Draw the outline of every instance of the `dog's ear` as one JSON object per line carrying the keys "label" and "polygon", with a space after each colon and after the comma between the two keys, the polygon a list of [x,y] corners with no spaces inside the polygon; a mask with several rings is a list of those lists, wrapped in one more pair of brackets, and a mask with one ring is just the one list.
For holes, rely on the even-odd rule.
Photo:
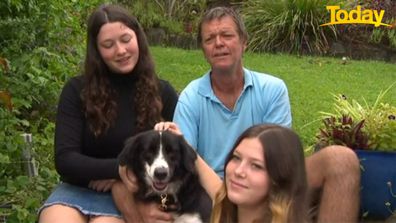
{"label": "dog's ear", "polygon": [[197,155],[195,151],[187,142],[184,138],[183,136],[179,136],[179,144],[184,167],[188,172],[196,173],[195,163],[196,158],[197,160]]}
{"label": "dog's ear", "polygon": [[137,138],[138,137],[134,136],[129,138],[125,141],[123,150],[121,152],[118,156],[118,162],[120,166],[121,166],[129,165],[127,164],[134,160],[134,155],[136,154],[132,151],[136,150],[133,148],[135,147],[137,143],[135,143]]}
{"label": "dog's ear", "polygon": [[121,152],[118,156],[118,162],[119,166],[125,166],[129,168],[129,170],[135,171],[138,167],[139,163],[138,160],[141,153],[142,143],[142,139],[141,134],[139,134],[129,138],[125,141],[123,150]]}
{"label": "dog's ear", "polygon": [[139,188],[138,184],[141,183],[136,179],[139,178],[139,172],[133,172],[138,170],[138,167],[140,163],[138,160],[141,153],[142,138],[142,134],[138,134],[129,138],[125,141],[124,148],[118,156],[119,172],[120,177],[127,188],[131,192],[136,192]]}

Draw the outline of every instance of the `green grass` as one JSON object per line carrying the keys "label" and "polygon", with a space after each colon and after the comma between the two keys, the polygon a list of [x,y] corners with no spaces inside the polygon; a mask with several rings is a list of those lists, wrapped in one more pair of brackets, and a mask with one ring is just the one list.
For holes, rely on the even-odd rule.
{"label": "green grass", "polygon": [[[369,103],[373,103],[381,90],[385,90],[392,83],[396,81],[396,64],[392,64],[378,61],[365,61],[349,60],[344,66],[340,58],[314,57],[302,56],[304,57],[280,54],[260,54],[246,53],[244,56],[245,67],[254,70],[270,74],[283,79],[288,87],[291,102],[293,119],[293,128],[301,137],[305,146],[313,145],[315,136],[321,123],[318,121],[320,117],[319,111],[331,111],[333,100],[332,93],[337,94],[343,94],[350,98],[354,98],[363,104],[363,97]],[[208,71],[209,67],[204,58],[201,50],[185,50],[173,48],[152,47],[151,49],[156,65],[157,71],[162,79],[167,80],[180,92],[190,81],[199,77],[203,74]],[[386,95],[385,100],[391,104],[396,106],[396,85]]]}

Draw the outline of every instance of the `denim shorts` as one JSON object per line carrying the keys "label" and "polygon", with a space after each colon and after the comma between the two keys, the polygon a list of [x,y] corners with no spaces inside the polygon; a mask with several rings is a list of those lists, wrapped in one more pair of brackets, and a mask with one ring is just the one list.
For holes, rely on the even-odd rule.
{"label": "denim shorts", "polygon": [[89,216],[110,216],[115,217],[122,218],[122,216],[118,209],[117,209],[110,192],[99,192],[83,187],[76,186],[66,183],[60,183],[52,192],[50,196],[39,210],[39,212],[43,209],[52,205],[59,204],[65,205],[74,208],[78,210],[83,214]]}

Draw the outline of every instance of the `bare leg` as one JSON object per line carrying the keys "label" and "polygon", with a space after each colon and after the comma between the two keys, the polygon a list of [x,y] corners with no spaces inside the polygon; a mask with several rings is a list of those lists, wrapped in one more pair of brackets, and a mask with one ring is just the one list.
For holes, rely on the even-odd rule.
{"label": "bare leg", "polygon": [[125,223],[125,221],[123,219],[115,217],[105,216],[99,216],[95,217],[91,217],[90,221],[88,222],[91,223]]}
{"label": "bare leg", "polygon": [[318,222],[345,222],[357,222],[359,210],[360,178],[360,168],[359,161],[354,151],[346,147],[338,146],[330,146],[319,151],[306,159],[306,165],[308,178],[308,182],[311,192],[320,189],[322,191],[319,205]]}
{"label": "bare leg", "polygon": [[77,223],[86,223],[88,222],[88,218],[81,213],[81,212],[74,208],[63,205],[53,205],[44,209],[40,212],[39,221],[39,223],[66,223],[70,222]]}

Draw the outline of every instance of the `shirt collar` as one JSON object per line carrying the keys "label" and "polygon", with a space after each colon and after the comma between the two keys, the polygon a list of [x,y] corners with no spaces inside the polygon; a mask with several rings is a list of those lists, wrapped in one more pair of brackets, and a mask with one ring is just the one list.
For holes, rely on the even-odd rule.
{"label": "shirt collar", "polygon": [[[202,81],[200,81],[199,87],[198,89],[198,93],[205,97],[209,98],[214,101],[219,101],[215,95],[211,85],[210,74],[211,71],[209,71],[202,77]],[[244,85],[242,93],[250,86],[253,86],[252,76],[251,71],[250,71],[245,68],[243,68],[244,81]]]}

